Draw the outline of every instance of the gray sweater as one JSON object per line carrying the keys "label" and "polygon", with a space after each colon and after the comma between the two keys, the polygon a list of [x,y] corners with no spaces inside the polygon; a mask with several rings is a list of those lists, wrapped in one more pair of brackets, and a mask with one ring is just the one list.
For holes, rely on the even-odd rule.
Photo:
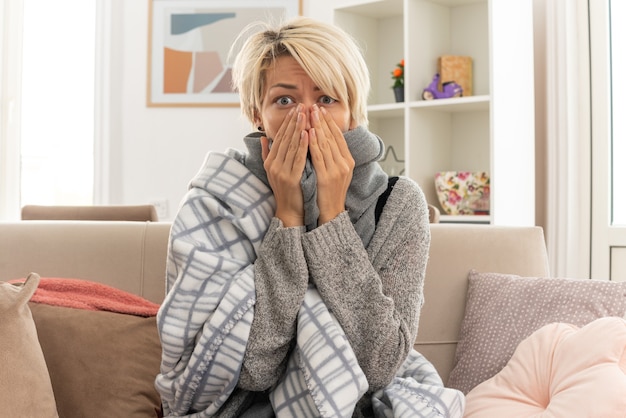
{"label": "gray sweater", "polygon": [[288,356],[296,334],[296,317],[310,279],[316,285],[321,296],[342,327],[368,380],[370,391],[358,405],[353,416],[368,416],[370,393],[388,385],[411,349],[417,334],[420,310],[423,303],[423,286],[430,241],[430,234],[427,203],[419,186],[408,178],[400,177],[387,201],[374,234],[366,249],[345,211],[335,219],[309,232],[305,232],[304,228],[285,228],[277,218],[273,219],[263,241],[255,266],[256,305],[255,312],[237,391],[222,412],[221,416],[239,416],[247,400],[251,400],[248,391],[265,391],[273,387],[284,372]]}

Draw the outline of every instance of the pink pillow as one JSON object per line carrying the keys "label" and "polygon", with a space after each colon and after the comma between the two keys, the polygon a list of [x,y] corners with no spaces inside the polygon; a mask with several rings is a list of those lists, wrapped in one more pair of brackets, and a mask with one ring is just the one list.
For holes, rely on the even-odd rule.
{"label": "pink pillow", "polygon": [[555,323],[544,326],[520,343],[507,365],[497,374],[474,388],[467,394],[465,418],[483,417],[565,417],[578,416],[582,417],[623,418],[626,410],[626,320],[614,316],[595,320],[582,328],[562,323]]}

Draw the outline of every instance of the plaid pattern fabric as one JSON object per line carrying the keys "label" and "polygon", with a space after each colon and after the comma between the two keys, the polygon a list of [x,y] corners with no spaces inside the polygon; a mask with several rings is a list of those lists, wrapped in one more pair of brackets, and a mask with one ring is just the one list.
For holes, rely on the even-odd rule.
{"label": "plaid pattern fabric", "polygon": [[156,386],[161,394],[166,415],[187,416],[190,411],[202,411],[188,416],[205,417],[214,415],[228,398],[236,386],[253,316],[253,307],[255,300],[253,262],[273,213],[274,201],[270,190],[241,164],[225,155],[210,153],[206,160],[204,168],[194,180],[183,204],[172,226],[167,266],[167,295],[159,311],[157,318],[163,353],[161,371],[156,380]]}
{"label": "plaid pattern fabric", "polygon": [[454,389],[444,387],[442,380],[433,365],[422,355],[413,349],[398,371],[393,381],[386,387],[373,394],[372,401],[375,417],[413,418],[417,417],[424,418],[463,418],[465,405],[465,398],[462,392]]}
{"label": "plaid pattern fabric", "polygon": [[340,325],[328,310],[315,287],[309,285],[298,316],[297,344],[293,354],[289,360],[287,372],[269,397],[277,417],[350,417],[358,400],[364,395],[368,388],[367,379],[359,366],[355,356]]}
{"label": "plaid pattern fabric", "polygon": [[[157,315],[157,322],[163,350],[161,368],[155,383],[161,395],[165,416],[208,417],[215,415],[224,404],[236,387],[254,313],[255,294],[253,265],[258,250],[274,212],[274,199],[270,189],[238,161],[223,154],[210,153],[201,172],[196,176],[172,226],[167,266],[167,295]],[[368,389],[367,381],[340,325],[329,311],[315,288],[310,286],[299,312],[296,346],[288,362],[287,371],[269,397],[277,417],[351,417],[357,402]],[[395,410],[411,411],[411,417],[434,416],[416,413],[423,405],[403,396],[399,390],[391,388],[385,395],[394,401],[385,411],[386,404],[379,402],[385,417],[395,414]],[[456,405],[443,387],[423,384],[419,389],[426,392],[431,403],[436,400],[442,407],[436,410],[455,410]],[[412,370],[412,357],[402,371]]]}

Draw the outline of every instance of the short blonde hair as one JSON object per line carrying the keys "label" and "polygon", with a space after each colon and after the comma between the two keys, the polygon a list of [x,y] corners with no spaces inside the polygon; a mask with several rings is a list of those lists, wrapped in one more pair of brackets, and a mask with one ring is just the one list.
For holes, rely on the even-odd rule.
{"label": "short blonde hair", "polygon": [[343,103],[347,103],[353,120],[358,125],[368,125],[367,100],[370,89],[370,81],[368,69],[360,49],[352,37],[340,28],[305,17],[298,17],[277,26],[262,22],[258,22],[247,27],[238,37],[231,50],[231,55],[235,53],[237,46],[244,43],[234,59],[232,74],[233,86],[239,93],[243,114],[254,124],[255,118],[259,115],[266,88],[266,73],[278,57],[289,55],[293,57],[320,89]]}

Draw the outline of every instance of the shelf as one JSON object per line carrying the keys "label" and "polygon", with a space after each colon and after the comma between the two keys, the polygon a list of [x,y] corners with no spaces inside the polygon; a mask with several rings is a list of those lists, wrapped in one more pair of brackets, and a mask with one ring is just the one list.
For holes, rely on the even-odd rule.
{"label": "shelf", "polygon": [[438,4],[450,7],[460,6],[467,5],[484,2],[484,0],[428,0],[432,3]]}
{"label": "shelf", "polygon": [[403,2],[400,0],[378,0],[366,1],[356,0],[354,1],[348,1],[334,9],[334,10],[342,12],[347,12],[367,17],[371,17],[379,19],[400,15],[403,13]]}
{"label": "shelf", "polygon": [[490,102],[490,96],[485,95],[477,96],[445,99],[414,101],[407,103],[398,103],[378,104],[368,106],[368,112],[371,117],[382,118],[389,118],[402,117],[404,114],[404,108],[407,106],[412,109],[426,109],[448,113],[463,112],[484,111],[489,110]]}
{"label": "shelf", "polygon": [[491,215],[440,215],[440,223],[461,223],[484,224],[489,224],[491,220]]}
{"label": "shelf", "polygon": [[409,103],[410,108],[423,109],[429,109],[439,111],[452,113],[456,112],[473,111],[483,111],[489,109],[490,101],[490,95],[481,95],[479,96],[474,96],[455,98],[430,100],[414,101]]}
{"label": "shelf", "polygon": [[368,106],[368,113],[371,117],[388,118],[402,117],[404,114],[404,103],[392,103],[388,104],[382,104],[372,105]]}
{"label": "shelf", "polygon": [[[491,178],[491,211],[489,215],[441,216],[441,223],[501,224],[534,224],[534,177],[529,175],[519,176],[520,172],[526,173],[534,167],[534,106],[532,1],[524,0],[497,1],[493,0],[335,0],[333,4],[334,22],[352,35],[362,49],[369,70],[372,85],[367,107],[371,130],[382,138],[386,147],[393,147],[395,158],[391,155],[381,163],[388,173],[402,173],[420,184],[428,203],[439,201],[432,176],[439,171],[488,171]],[[438,70],[438,60],[443,54],[472,57],[472,96],[445,99],[423,100],[421,93],[432,81]],[[405,59],[405,102],[394,102],[391,73],[399,59]],[[511,80],[515,80],[516,92],[511,94]]]}
{"label": "shelf", "polygon": [[[403,12],[403,0],[344,0],[334,7],[334,10],[344,11],[369,17],[384,18],[404,13]],[[468,5],[478,3],[483,3],[487,0],[428,0],[429,3],[438,4],[443,6],[452,7]]]}

